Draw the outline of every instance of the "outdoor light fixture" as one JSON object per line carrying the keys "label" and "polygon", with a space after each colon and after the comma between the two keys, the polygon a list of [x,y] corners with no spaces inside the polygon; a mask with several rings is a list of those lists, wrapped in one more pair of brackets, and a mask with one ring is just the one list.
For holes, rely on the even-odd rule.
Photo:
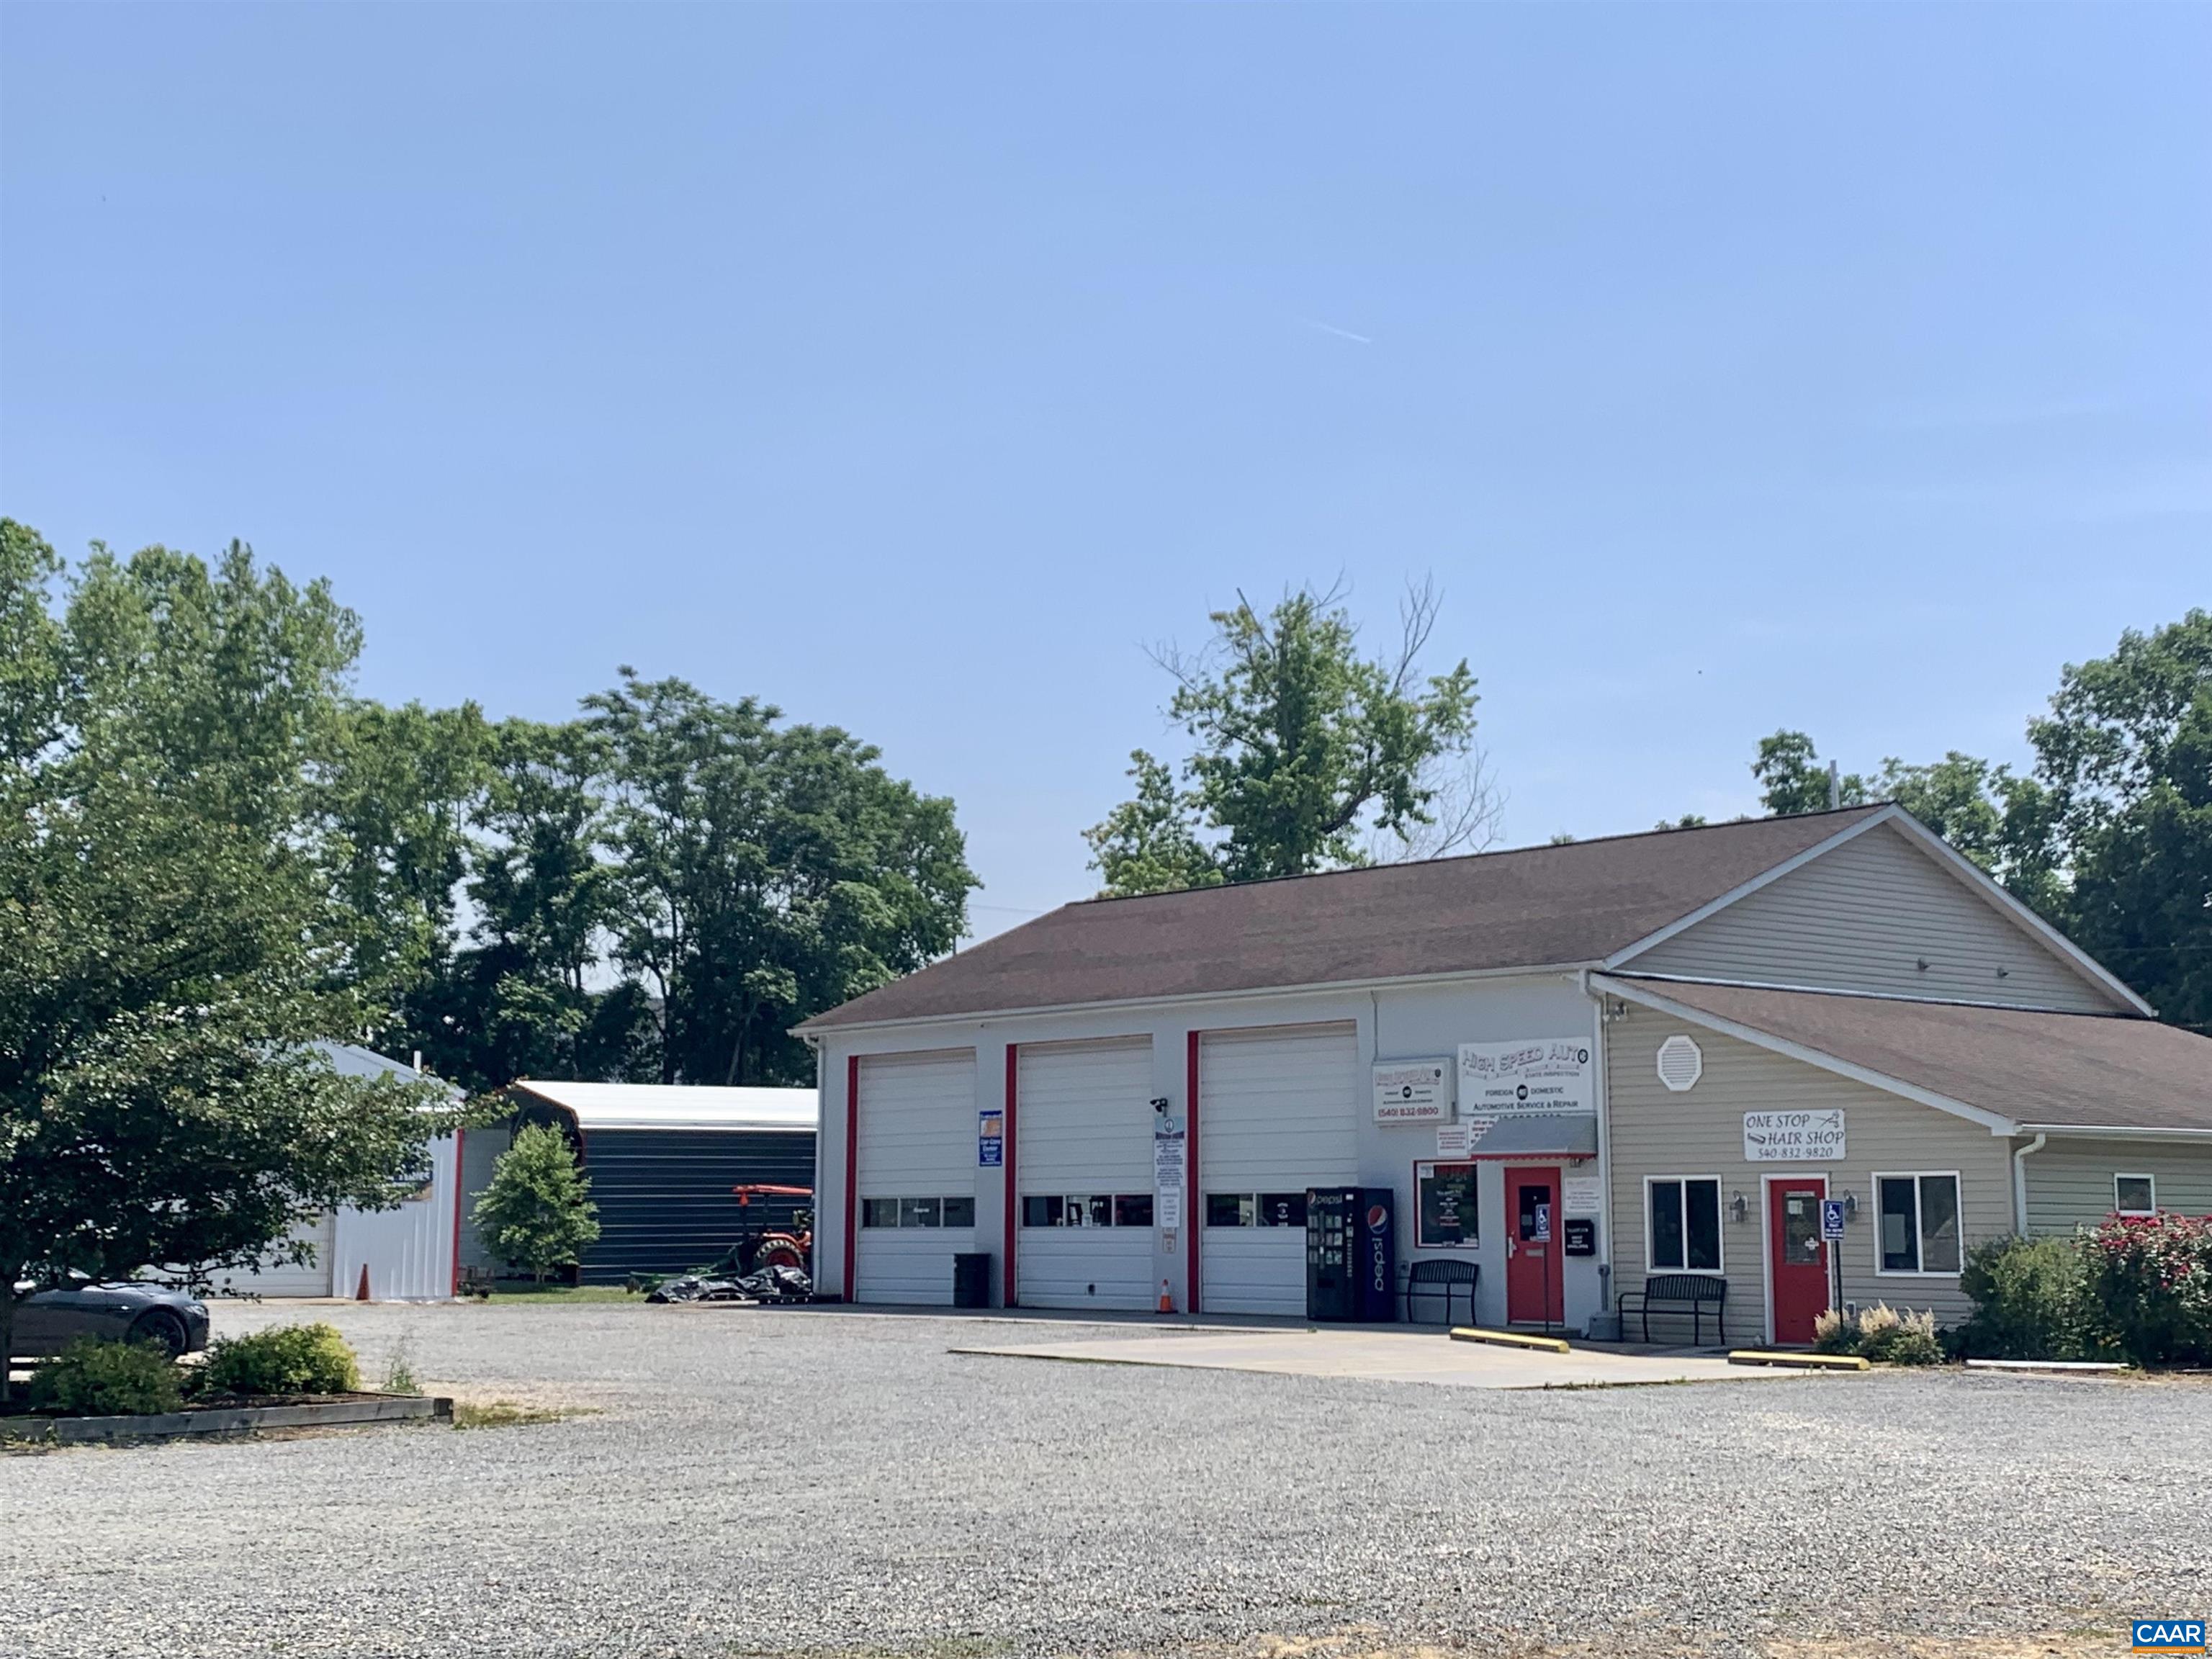
{"label": "outdoor light fixture", "polygon": [[1855,1194],[1847,1192],[1844,1196],[1843,1202],[1847,1218],[1855,1218],[1857,1206]]}
{"label": "outdoor light fixture", "polygon": [[1740,1190],[1732,1195],[1730,1205],[1731,1219],[1740,1224],[1747,1219],[1747,1202],[1744,1194]]}

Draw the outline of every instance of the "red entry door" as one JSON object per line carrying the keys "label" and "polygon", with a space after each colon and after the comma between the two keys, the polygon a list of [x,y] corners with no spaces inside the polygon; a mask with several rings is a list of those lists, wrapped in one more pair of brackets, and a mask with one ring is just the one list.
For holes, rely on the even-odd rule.
{"label": "red entry door", "polygon": [[1820,1235],[1820,1204],[1826,1193],[1824,1177],[1794,1177],[1771,1181],[1768,1194],[1774,1340],[1778,1344],[1809,1345],[1814,1340],[1816,1319],[1830,1304],[1828,1249]]}
{"label": "red entry door", "polygon": [[1562,1224],[1559,1213],[1559,1176],[1558,1169],[1509,1166],[1504,1170],[1507,1221],[1507,1316],[1509,1323],[1533,1323],[1552,1326],[1564,1323]]}

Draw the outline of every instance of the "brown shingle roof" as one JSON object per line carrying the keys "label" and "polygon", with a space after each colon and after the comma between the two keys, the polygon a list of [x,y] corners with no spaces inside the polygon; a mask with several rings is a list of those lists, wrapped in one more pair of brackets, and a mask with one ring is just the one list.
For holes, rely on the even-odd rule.
{"label": "brown shingle roof", "polygon": [[1811,991],[1789,991],[1685,982],[1619,975],[1623,986],[1785,1041],[2032,1127],[2188,1129],[2212,1132],[2212,1039],[2143,1018],[1936,1004]]}
{"label": "brown shingle roof", "polygon": [[824,1030],[863,1024],[1599,961],[1882,809],[1869,806],[1150,896],[1073,903],[819,1015],[801,1029]]}

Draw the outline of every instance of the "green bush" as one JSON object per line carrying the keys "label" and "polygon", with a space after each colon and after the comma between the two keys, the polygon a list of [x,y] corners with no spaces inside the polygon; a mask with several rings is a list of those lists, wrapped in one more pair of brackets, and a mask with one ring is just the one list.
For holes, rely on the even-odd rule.
{"label": "green bush", "polygon": [[58,1356],[36,1368],[28,1389],[28,1403],[33,1412],[77,1415],[129,1415],[163,1413],[178,1410],[182,1403],[177,1367],[160,1344],[81,1336],[70,1341]]}
{"label": "green bush", "polygon": [[1975,1311],[1956,1334],[1961,1352],[1972,1357],[2019,1359],[2074,1359],[2086,1357],[2094,1344],[2088,1332],[2081,1249],[2075,1237],[2008,1237],[1978,1244],[1967,1251],[1960,1281],[1961,1291],[1975,1303]]}
{"label": "green bush", "polygon": [[1853,1354],[1858,1352],[1859,1333],[1856,1323],[1841,1310],[1829,1309],[1817,1316],[1815,1325],[1814,1352],[1826,1354]]}
{"label": "green bush", "polygon": [[2141,1366],[2212,1362],[2212,1218],[2162,1213],[2146,1217],[2112,1217],[2080,1241],[2087,1322],[2099,1345]]}
{"label": "green bush", "polygon": [[274,1327],[241,1337],[220,1339],[210,1345],[204,1369],[204,1387],[211,1393],[241,1395],[334,1394],[357,1391],[361,1385],[356,1355],[336,1328],[323,1322],[309,1324]]}

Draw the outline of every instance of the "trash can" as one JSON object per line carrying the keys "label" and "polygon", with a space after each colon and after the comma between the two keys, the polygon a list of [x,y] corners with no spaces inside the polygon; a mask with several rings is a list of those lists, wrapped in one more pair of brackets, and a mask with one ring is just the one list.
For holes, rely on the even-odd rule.
{"label": "trash can", "polygon": [[990,1304],[990,1281],[992,1258],[990,1253],[957,1253],[952,1256],[953,1268],[952,1305],[957,1308],[988,1308]]}

